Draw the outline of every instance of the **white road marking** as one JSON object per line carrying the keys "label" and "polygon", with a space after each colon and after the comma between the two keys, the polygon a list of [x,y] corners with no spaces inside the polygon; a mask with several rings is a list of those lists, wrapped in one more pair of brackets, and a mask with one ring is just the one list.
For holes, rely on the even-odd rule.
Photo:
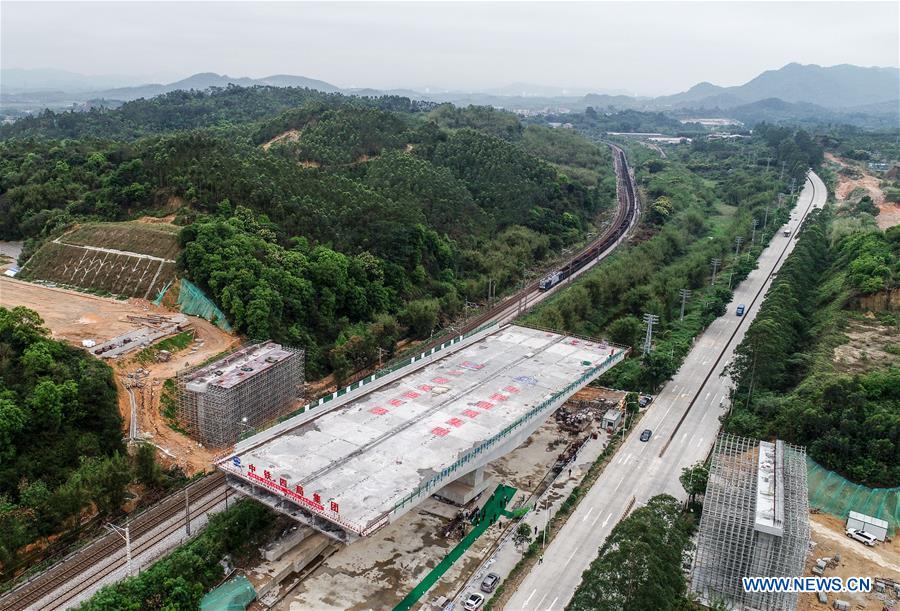
{"label": "white road marking", "polygon": [[564,566],[567,566],[576,552],[577,551],[577,547],[575,550],[573,550],[566,562]]}
{"label": "white road marking", "polygon": [[592,512],[594,508],[595,507],[591,507],[588,512],[583,519],[584,522],[588,518]]}
{"label": "white road marking", "polygon": [[700,447],[703,441],[703,440],[702,436],[697,443],[696,446],[699,447]]}
{"label": "white road marking", "polygon": [[535,595],[536,591],[536,589],[535,588],[532,592],[524,602],[524,605],[527,606],[532,597]]}
{"label": "white road marking", "polygon": [[547,609],[547,611],[552,611],[553,606],[554,606],[557,601],[559,597],[557,596],[550,605]]}
{"label": "white road marking", "polygon": [[615,488],[614,491],[617,491],[624,481],[625,480],[620,480],[620,481]]}
{"label": "white road marking", "polygon": [[601,526],[604,527],[608,524],[613,514],[611,512],[604,521]]}

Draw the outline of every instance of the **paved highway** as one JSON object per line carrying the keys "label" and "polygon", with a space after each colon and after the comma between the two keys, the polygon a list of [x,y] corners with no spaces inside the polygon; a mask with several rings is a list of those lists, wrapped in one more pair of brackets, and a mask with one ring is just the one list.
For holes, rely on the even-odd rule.
{"label": "paved highway", "polygon": [[[719,430],[719,419],[728,403],[729,380],[721,375],[758,309],[773,276],[795,245],[796,230],[810,210],[824,206],[827,194],[826,187],[817,175],[811,172],[796,204],[792,220],[785,226],[791,230],[791,237],[783,237],[781,228],[760,257],[758,267],[738,287],[725,315],[715,320],[697,340],[681,368],[659,394],[639,424],[639,429],[652,429],[653,435],[648,443],[639,442],[639,433],[632,432],[544,554],[544,563],[535,566],[504,608],[511,610],[534,609],[550,611],[564,609],[580,582],[582,575],[617,522],[634,507],[638,507],[657,494],[666,493],[682,499],[686,497],[678,478],[683,468],[704,459],[711,449]],[[735,316],[735,307],[744,303],[748,309],[743,317]]]}

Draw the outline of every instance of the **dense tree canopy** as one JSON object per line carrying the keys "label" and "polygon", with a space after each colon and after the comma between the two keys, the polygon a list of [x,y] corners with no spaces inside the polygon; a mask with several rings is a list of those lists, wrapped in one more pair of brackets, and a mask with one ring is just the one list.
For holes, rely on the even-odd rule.
{"label": "dense tree canopy", "polygon": [[833,360],[834,347],[848,340],[841,332],[854,296],[893,289],[900,259],[900,228],[895,227],[883,233],[876,229],[851,233],[833,244],[828,236],[831,214],[824,211],[807,221],[793,252],[781,268],[743,342],[737,347],[734,368],[736,383],[734,407],[726,426],[736,433],[756,437],[779,437],[807,447],[810,455],[826,467],[837,470],[853,480],[870,485],[891,487],[900,485],[900,369],[894,366],[853,375],[840,372]]}
{"label": "dense tree canopy", "polygon": [[0,563],[5,565],[13,559],[17,549],[37,536],[51,534],[66,525],[92,503],[103,513],[117,512],[124,498],[124,487],[130,480],[130,471],[121,440],[121,423],[111,369],[100,361],[61,342],[51,340],[38,314],[23,307],[8,309],[0,307],[0,529],[5,533],[0,539]]}
{"label": "dense tree canopy", "polygon": [[637,509],[615,526],[600,549],[598,556],[583,574],[581,583],[566,608],[570,611],[635,611],[689,608],[685,599],[686,585],[682,569],[683,555],[688,548],[693,524],[682,512],[680,503],[669,495],[660,495],[650,499],[646,505]]}

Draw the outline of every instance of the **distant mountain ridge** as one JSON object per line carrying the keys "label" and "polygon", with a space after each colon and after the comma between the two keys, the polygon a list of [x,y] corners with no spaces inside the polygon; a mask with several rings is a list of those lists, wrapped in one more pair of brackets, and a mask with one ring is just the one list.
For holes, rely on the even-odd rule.
{"label": "distant mountain ridge", "polygon": [[826,108],[840,109],[900,100],[900,68],[886,67],[861,67],[844,64],[829,67],[791,63],[777,70],[767,70],[741,86],[722,87],[707,83],[701,83],[682,93],[654,98],[653,105],[659,108],[698,107],[734,107],[772,98],[777,98],[786,102],[815,104]]}
{"label": "distant mountain ridge", "polygon": [[209,72],[196,74],[168,84],[157,83],[115,88],[85,90],[86,76],[58,71],[3,71],[4,81],[12,74],[11,83],[37,82],[42,73],[61,82],[69,82],[79,87],[67,91],[16,92],[5,86],[0,99],[5,107],[31,108],[100,101],[105,105],[152,97],[177,90],[206,90],[212,87],[243,86],[301,87],[331,93],[362,96],[394,95],[440,103],[449,102],[460,106],[479,105],[530,111],[580,111],[589,106],[599,109],[662,111],[680,115],[697,113],[730,115],[734,118],[760,117],[813,119],[818,116],[825,120],[866,123],[853,118],[871,116],[884,125],[900,125],[900,67],[862,67],[845,64],[827,67],[790,63],[779,69],[766,71],[742,85],[725,87],[702,81],[684,92],[658,97],[637,97],[624,94],[614,89],[583,94],[586,89],[553,87],[524,83],[515,83],[479,92],[468,92],[443,89],[424,91],[410,89],[342,88],[321,80],[286,74],[277,74],[261,78],[235,77]]}

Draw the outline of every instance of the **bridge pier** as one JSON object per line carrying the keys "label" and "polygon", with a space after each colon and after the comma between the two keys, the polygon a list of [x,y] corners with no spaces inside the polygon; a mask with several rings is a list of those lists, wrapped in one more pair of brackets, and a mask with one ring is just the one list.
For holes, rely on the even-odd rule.
{"label": "bridge pier", "polygon": [[490,483],[490,480],[484,477],[484,465],[449,483],[437,492],[436,496],[443,498],[458,506],[464,506],[486,489]]}

